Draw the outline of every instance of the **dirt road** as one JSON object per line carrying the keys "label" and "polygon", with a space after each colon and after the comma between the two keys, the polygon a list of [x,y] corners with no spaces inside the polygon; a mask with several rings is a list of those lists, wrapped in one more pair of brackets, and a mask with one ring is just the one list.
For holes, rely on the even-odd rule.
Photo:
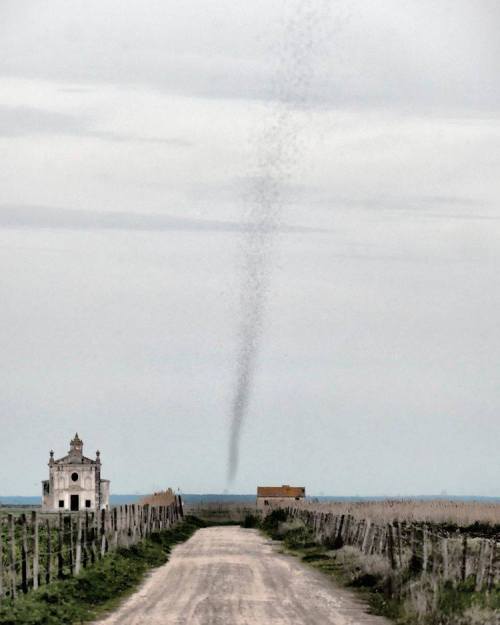
{"label": "dirt road", "polygon": [[154,571],[140,589],[133,595],[113,614],[99,623],[103,625],[353,625],[386,625],[385,619],[365,614],[363,605],[349,592],[333,585],[331,581],[319,573],[301,564],[298,559],[277,553],[276,547],[256,531],[229,526],[201,529],[187,542],[175,548],[169,563]]}

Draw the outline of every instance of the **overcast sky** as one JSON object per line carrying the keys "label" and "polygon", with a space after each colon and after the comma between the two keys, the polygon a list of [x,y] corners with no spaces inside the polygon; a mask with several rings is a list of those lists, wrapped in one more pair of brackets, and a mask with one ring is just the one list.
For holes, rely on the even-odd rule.
{"label": "overcast sky", "polygon": [[[71,0],[1,0],[0,11],[0,494],[39,494],[51,447],[61,457],[77,429],[90,456],[101,449],[104,473],[114,493],[146,492],[171,485],[187,492],[221,492],[226,486],[229,427],[241,318],[240,293],[249,199],[263,168],[258,162],[262,141],[284,106],[296,130],[293,164],[281,191],[284,202],[269,265],[270,286],[256,374],[242,435],[239,471],[231,490],[253,493],[257,484],[301,484],[314,494],[459,494],[500,495],[500,299],[499,278],[500,256],[500,5],[497,0],[252,0]],[[301,85],[285,84],[296,55],[306,55],[310,72],[305,98]]]}

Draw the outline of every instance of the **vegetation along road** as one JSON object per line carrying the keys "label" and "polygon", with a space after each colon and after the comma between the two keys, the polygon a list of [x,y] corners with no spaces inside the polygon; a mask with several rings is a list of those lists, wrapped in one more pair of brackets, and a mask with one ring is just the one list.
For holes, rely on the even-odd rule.
{"label": "vegetation along road", "polygon": [[257,531],[233,526],[202,528],[185,543],[175,548],[169,563],[155,570],[139,590],[128,599],[116,612],[98,623],[106,625],[226,625],[383,625],[388,622],[380,617],[367,614],[364,605],[350,592],[335,586],[330,579],[325,578],[319,573],[306,567],[293,557],[278,553],[276,546]]}

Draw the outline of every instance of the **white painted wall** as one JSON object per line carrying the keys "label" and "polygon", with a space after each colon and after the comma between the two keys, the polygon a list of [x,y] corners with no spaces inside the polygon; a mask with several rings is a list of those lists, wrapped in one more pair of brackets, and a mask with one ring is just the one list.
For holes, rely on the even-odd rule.
{"label": "white painted wall", "polygon": [[[78,464],[72,463],[63,465],[55,465],[50,468],[50,482],[51,486],[49,495],[44,495],[42,507],[43,511],[69,511],[71,507],[71,495],[79,495],[79,510],[86,510],[93,511],[96,507],[96,464]],[[101,508],[109,508],[109,480],[101,480],[100,486],[101,490]],[[73,475],[77,476],[76,480],[71,479]],[[63,504],[61,508],[59,504],[61,500]],[[85,506],[88,500],[89,505]]]}

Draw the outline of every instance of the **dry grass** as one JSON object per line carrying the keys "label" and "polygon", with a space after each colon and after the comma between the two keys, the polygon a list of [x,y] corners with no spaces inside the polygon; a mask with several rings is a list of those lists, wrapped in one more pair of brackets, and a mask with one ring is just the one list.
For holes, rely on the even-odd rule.
{"label": "dry grass", "polygon": [[256,514],[256,509],[255,505],[247,504],[236,502],[219,502],[215,501],[205,502],[201,502],[193,504],[184,503],[184,507],[185,513],[195,516],[207,522],[226,523],[232,522],[237,523],[243,522],[246,516],[250,514]]}
{"label": "dry grass", "polygon": [[500,625],[500,615],[497,610],[475,606],[470,608],[464,612],[463,619],[459,625]]}
{"label": "dry grass", "polygon": [[370,519],[376,522],[388,522],[396,520],[408,522],[449,523],[459,526],[464,527],[477,523],[495,525],[500,525],[500,504],[479,502],[458,502],[445,500],[420,501],[419,500],[397,500],[350,502],[294,502],[294,507],[338,515],[349,514],[358,519]]}
{"label": "dry grass", "polygon": [[175,502],[176,498],[175,494],[171,488],[166,489],[168,490],[156,492],[150,495],[147,495],[141,498],[138,503],[140,505],[163,506],[168,506]]}

